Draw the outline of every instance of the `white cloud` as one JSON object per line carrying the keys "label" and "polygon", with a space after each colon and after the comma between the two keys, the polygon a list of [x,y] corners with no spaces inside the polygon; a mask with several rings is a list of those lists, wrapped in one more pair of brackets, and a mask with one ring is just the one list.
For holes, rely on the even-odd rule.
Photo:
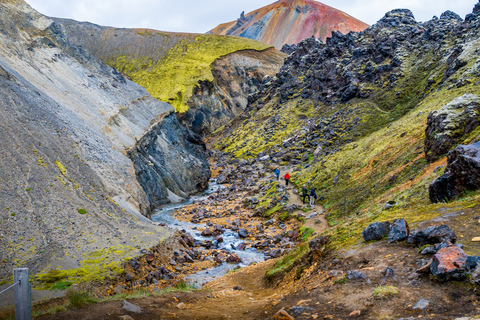
{"label": "white cloud", "polygon": [[[273,0],[205,0],[201,1],[183,0],[172,1],[168,0],[68,0],[25,0],[33,7],[42,13],[51,16],[73,19],[83,21],[88,21],[102,25],[131,28],[138,27],[150,28],[165,31],[190,32],[204,33],[219,24],[237,19],[242,11],[249,12],[273,2]],[[473,0],[388,0],[324,0],[323,3],[341,10],[367,23],[372,24],[378,21],[387,12],[396,8],[406,8],[411,9],[418,21],[425,21],[447,10],[454,11],[463,17],[470,12],[477,1]]]}

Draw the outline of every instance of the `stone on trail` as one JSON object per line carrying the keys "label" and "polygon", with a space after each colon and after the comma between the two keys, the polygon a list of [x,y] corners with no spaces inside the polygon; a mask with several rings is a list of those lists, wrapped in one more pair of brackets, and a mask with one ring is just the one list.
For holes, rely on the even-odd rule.
{"label": "stone on trail", "polygon": [[357,317],[361,316],[361,312],[360,310],[356,310],[349,314],[350,317]]}
{"label": "stone on trail", "polygon": [[134,320],[133,318],[128,315],[124,315],[119,317],[120,319],[121,320]]}
{"label": "stone on trail", "polygon": [[390,230],[390,223],[388,222],[377,222],[370,224],[368,227],[363,230],[362,235],[365,241],[367,242],[373,240],[380,240],[382,239],[389,234]]}
{"label": "stone on trail", "polygon": [[352,271],[347,271],[347,275],[349,280],[361,280],[366,279],[366,275],[363,273],[359,271],[354,270]]}
{"label": "stone on trail", "polygon": [[294,318],[287,313],[284,309],[280,309],[275,315],[273,319],[276,320],[294,320]]}
{"label": "stone on trail", "polygon": [[404,219],[395,219],[391,227],[390,234],[389,232],[388,238],[388,242],[391,243],[397,241],[402,241],[408,238],[410,231],[408,224]]}
{"label": "stone on trail", "polygon": [[413,308],[413,310],[424,310],[430,305],[430,301],[423,299],[422,299],[418,301]]}
{"label": "stone on trail", "polygon": [[122,309],[123,309],[130,312],[139,314],[142,313],[142,309],[138,306],[131,303],[125,300],[124,300],[122,305]]}
{"label": "stone on trail", "polygon": [[430,266],[430,270],[439,282],[445,282],[451,280],[461,280],[465,278],[468,270],[468,263],[467,265],[468,258],[467,254],[461,249],[457,247],[446,247],[448,248],[443,248],[434,255]]}

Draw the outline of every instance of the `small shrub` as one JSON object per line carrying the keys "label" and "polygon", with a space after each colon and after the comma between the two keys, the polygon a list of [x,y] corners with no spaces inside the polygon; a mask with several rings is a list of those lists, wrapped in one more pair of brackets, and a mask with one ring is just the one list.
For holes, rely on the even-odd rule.
{"label": "small shrub", "polygon": [[80,308],[85,305],[91,304],[97,302],[88,292],[80,290],[75,290],[69,289],[67,292],[66,296],[69,302],[71,307],[76,308]]}
{"label": "small shrub", "polygon": [[381,286],[374,289],[374,297],[380,299],[387,299],[392,297],[399,293],[399,289],[393,286]]}
{"label": "small shrub", "polygon": [[334,283],[335,284],[344,284],[348,281],[348,277],[346,275],[342,277],[335,280]]}
{"label": "small shrub", "polygon": [[60,281],[56,283],[49,289],[52,290],[65,290],[69,288],[72,284],[72,282],[68,281]]}

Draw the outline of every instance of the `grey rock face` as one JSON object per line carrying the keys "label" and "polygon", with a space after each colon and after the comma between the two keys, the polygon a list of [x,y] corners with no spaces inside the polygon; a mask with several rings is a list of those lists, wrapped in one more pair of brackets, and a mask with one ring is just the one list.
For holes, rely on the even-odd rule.
{"label": "grey rock face", "polygon": [[[167,156],[158,155],[166,149],[153,148],[157,153],[143,155],[158,162],[163,158],[162,169],[148,171],[155,176],[155,188],[163,178],[172,180],[171,192],[182,196],[199,189],[208,182],[209,172],[202,152],[203,146],[193,135],[174,121],[173,117],[158,117],[174,108],[152,98],[145,89],[124,78],[118,71],[107,66],[80,47],[70,44],[61,26],[35,11],[22,1],[11,3],[0,3],[0,114],[2,118],[0,134],[0,198],[2,202],[0,213],[1,227],[0,248],[1,259],[9,262],[0,265],[0,277],[11,273],[14,259],[21,259],[34,274],[47,266],[69,268],[78,267],[82,254],[115,246],[126,248],[134,237],[145,246],[157,244],[159,238],[169,236],[170,232],[154,225],[140,213],[147,214],[153,206],[169,199],[167,194],[161,201],[159,192],[137,177],[134,167],[142,163],[141,159],[130,160],[126,150],[133,148],[143,150],[147,139],[158,142],[165,137],[175,147],[169,147]],[[15,242],[22,250],[8,250],[8,245]],[[25,255],[26,249],[34,246],[38,249]],[[191,181],[183,184],[177,182],[184,178]]]}
{"label": "grey rock face", "polygon": [[163,204],[179,201],[179,196],[185,198],[192,194],[203,191],[208,185],[211,174],[208,164],[205,160],[206,145],[200,137],[184,127],[180,125],[173,110],[163,115],[163,120],[151,127],[149,132],[140,138],[128,154],[134,165],[138,180],[147,195],[151,210]]}
{"label": "grey rock face", "polygon": [[480,125],[479,119],[480,109],[480,96],[471,94],[466,94],[457,98],[437,111],[432,112],[428,117],[425,142],[425,153],[428,160],[433,162],[437,157],[446,155],[457,143],[460,139],[471,132]]}

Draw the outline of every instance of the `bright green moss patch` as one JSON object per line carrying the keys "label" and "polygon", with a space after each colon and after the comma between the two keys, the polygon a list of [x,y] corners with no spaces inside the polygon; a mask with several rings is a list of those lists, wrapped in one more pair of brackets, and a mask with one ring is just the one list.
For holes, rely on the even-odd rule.
{"label": "bright green moss patch", "polygon": [[302,237],[303,241],[307,241],[309,238],[313,236],[313,234],[315,231],[314,229],[302,226],[301,228],[300,226],[300,236]]}
{"label": "bright green moss patch", "polygon": [[296,263],[300,261],[303,257],[307,255],[310,251],[308,244],[308,242],[299,246],[288,254],[276,262],[272,267],[268,269],[266,273],[266,277],[267,281],[272,281],[276,278],[292,270]]}
{"label": "bright green moss patch", "polygon": [[162,101],[167,102],[174,106],[177,112],[184,113],[189,109],[187,103],[192,94],[193,88],[201,81],[213,81],[213,75],[211,71],[211,64],[220,57],[237,51],[251,49],[260,51],[271,47],[253,40],[242,38],[211,35],[197,35],[194,40],[186,39],[172,47],[163,58],[157,62],[147,56],[141,59],[124,56],[112,57],[105,62],[110,65],[127,74],[137,83],[146,88],[152,96]]}
{"label": "bright green moss patch", "polygon": [[94,251],[84,255],[84,260],[80,262],[81,267],[76,269],[70,269],[66,270],[58,269],[53,269],[43,273],[37,274],[36,280],[38,281],[43,289],[51,289],[60,286],[68,282],[72,284],[83,282],[103,281],[115,277],[116,275],[124,272],[122,265],[122,259],[130,259],[132,253],[135,249],[128,246],[114,246],[109,248]]}

